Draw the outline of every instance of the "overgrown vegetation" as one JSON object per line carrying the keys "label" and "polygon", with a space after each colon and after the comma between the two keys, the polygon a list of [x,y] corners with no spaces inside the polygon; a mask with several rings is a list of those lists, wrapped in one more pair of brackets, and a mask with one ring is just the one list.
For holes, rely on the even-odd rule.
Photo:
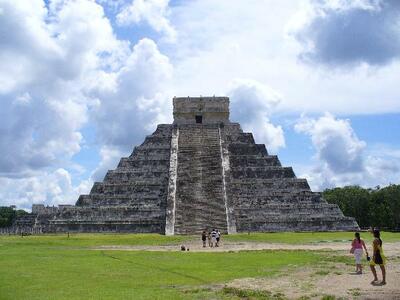
{"label": "overgrown vegetation", "polygon": [[16,218],[25,214],[27,214],[27,212],[23,210],[15,210],[14,208],[10,207],[1,207],[0,205],[0,228],[3,227],[7,227],[11,226],[15,219]]}
{"label": "overgrown vegetation", "polygon": [[338,205],[346,216],[351,216],[355,218],[361,228],[376,227],[388,230],[400,230],[400,185],[390,185],[383,188],[377,187],[374,189],[366,189],[359,186],[349,186],[341,188],[328,189],[323,192],[323,196],[329,203],[333,203]]}

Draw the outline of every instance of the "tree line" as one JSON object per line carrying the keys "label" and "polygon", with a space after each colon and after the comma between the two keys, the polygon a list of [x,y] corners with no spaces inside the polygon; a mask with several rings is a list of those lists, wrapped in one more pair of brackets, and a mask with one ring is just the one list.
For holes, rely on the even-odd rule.
{"label": "tree line", "polygon": [[393,184],[382,188],[378,186],[374,189],[368,188],[363,188],[359,186],[348,186],[340,188],[327,189],[323,192],[323,196],[328,203],[337,204],[346,216],[350,216],[355,218],[361,228],[377,227],[381,229],[392,230],[400,230],[400,185],[395,185]]}
{"label": "tree line", "polygon": [[11,207],[0,207],[0,228],[5,227],[7,227],[11,226],[16,218],[23,215],[27,214],[29,213],[23,210],[17,210]]}

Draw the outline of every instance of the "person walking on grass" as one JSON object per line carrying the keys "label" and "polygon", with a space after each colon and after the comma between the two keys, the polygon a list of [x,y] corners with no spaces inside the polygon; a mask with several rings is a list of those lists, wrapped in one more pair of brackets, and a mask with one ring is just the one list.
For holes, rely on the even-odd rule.
{"label": "person walking on grass", "polygon": [[[370,267],[374,278],[371,284],[376,285],[385,285],[386,283],[386,272],[385,267],[386,259],[383,252],[382,245],[382,241],[380,237],[380,232],[378,229],[374,229],[373,232],[374,239],[373,244],[373,256],[370,262]],[[382,280],[379,284],[377,274],[375,267],[378,264],[380,268],[382,273]]]}
{"label": "person walking on grass", "polygon": [[206,247],[207,233],[205,230],[202,232],[202,239],[203,247]]}
{"label": "person walking on grass", "polygon": [[362,274],[362,266],[361,261],[363,254],[363,247],[364,249],[368,258],[368,252],[366,246],[364,242],[360,237],[360,233],[358,232],[355,233],[355,238],[352,242],[352,247],[350,251],[354,255],[356,266],[356,273],[358,274]]}

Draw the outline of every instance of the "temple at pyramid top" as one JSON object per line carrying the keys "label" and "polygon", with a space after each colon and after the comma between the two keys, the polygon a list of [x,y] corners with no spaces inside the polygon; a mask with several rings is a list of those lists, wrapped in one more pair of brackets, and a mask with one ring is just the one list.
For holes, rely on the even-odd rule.
{"label": "temple at pyramid top", "polygon": [[217,97],[173,97],[173,106],[174,124],[212,124],[229,123],[229,97]]}
{"label": "temple at pyramid top", "polygon": [[30,217],[20,221],[21,226],[31,226],[44,232],[74,231],[83,232],[151,232],[169,235],[180,234],[197,234],[215,228],[224,233],[233,234],[238,232],[269,231],[313,231],[358,230],[358,225],[353,218],[344,216],[337,205],[327,203],[320,193],[316,193],[311,190],[306,179],[298,178],[291,167],[282,166],[278,156],[269,154],[264,144],[258,144],[251,133],[244,133],[239,123],[231,122],[229,118],[229,97],[174,97],[173,103],[174,124],[160,124],[152,134],[147,136],[141,145],[136,145],[129,157],[122,157],[115,169],[109,170],[101,182],[95,182],[89,194],[81,195],[74,206],[45,207],[41,205],[33,207]]}

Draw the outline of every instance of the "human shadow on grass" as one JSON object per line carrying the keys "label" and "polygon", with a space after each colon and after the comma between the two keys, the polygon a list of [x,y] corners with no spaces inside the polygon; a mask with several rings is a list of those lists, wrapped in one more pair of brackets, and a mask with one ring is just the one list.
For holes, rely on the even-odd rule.
{"label": "human shadow on grass", "polygon": [[[187,278],[199,281],[200,282],[203,284],[207,284],[211,283],[207,281],[195,276],[189,275],[175,271],[174,271],[164,268],[153,266],[151,267],[160,271],[172,274],[181,276]],[[131,260],[123,259],[107,254],[102,251],[101,250],[101,254],[106,257],[117,260],[130,263],[130,264],[140,266],[147,268],[149,268],[149,265],[139,263],[130,261]]]}

